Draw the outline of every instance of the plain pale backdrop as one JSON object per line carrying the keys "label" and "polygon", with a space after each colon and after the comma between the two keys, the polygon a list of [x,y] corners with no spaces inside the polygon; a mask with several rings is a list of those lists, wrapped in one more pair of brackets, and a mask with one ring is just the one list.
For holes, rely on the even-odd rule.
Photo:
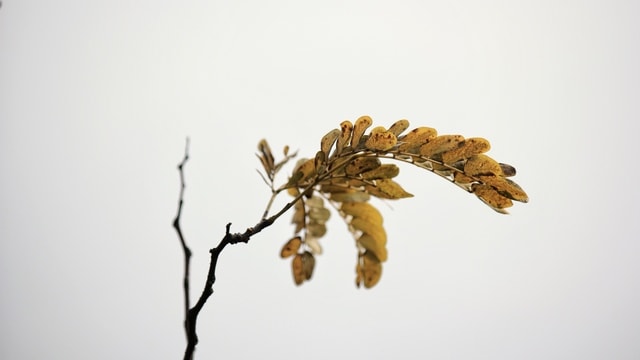
{"label": "plain pale backdrop", "polygon": [[246,244],[227,247],[221,257],[214,294],[199,317],[197,359],[390,359],[640,359],[640,245],[638,241],[637,134],[640,97],[640,6],[634,1],[141,1],[4,0],[0,12],[0,359],[178,359],[183,355],[182,252],[172,226],[180,184],[176,167],[182,157],[187,135],[191,140],[182,228],[193,251],[193,298],[200,291],[208,263],[208,250],[221,239],[227,221],[239,232],[259,221],[270,192],[257,174],[256,143],[266,137],[277,154],[286,143],[306,157],[316,153],[320,137],[344,120],[369,114],[377,125],[387,126],[401,118],[448,133],[487,137],[493,145],[490,155],[519,169],[515,180],[530,194],[530,204],[515,204],[509,216],[498,215],[468,193],[421,169],[403,165],[399,180],[416,197],[402,201],[373,202],[384,213],[390,255],[379,286],[369,291],[354,288],[355,246],[342,221],[334,213],[312,281],[299,288],[293,285],[289,262],[278,258],[279,248],[292,234],[289,214]]}

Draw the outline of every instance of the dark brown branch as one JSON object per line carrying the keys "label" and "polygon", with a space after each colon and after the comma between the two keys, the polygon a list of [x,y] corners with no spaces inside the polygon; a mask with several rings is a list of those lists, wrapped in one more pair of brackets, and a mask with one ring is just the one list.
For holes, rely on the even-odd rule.
{"label": "dark brown branch", "polygon": [[[190,261],[192,253],[190,249],[187,245],[182,232],[180,224],[181,213],[184,200],[185,181],[184,180],[184,167],[189,157],[188,153],[189,147],[189,140],[187,137],[184,156],[178,167],[180,178],[180,182],[181,184],[179,198],[177,214],[173,222],[173,226],[176,231],[182,246],[184,257],[184,275],[183,279],[184,301],[185,321],[184,325],[186,330],[188,313],[190,308],[190,288],[189,284],[190,272]],[[186,332],[187,342],[189,342],[189,333]],[[188,358],[185,352],[185,359],[191,359],[191,354]]]}
{"label": "dark brown branch", "polygon": [[[211,258],[206,281],[202,292],[198,300],[193,307],[190,307],[189,284],[189,273],[191,252],[184,239],[180,226],[180,219],[183,202],[183,198],[185,186],[183,168],[189,157],[188,152],[189,139],[187,143],[183,160],[178,166],[180,174],[181,185],[179,202],[177,214],[173,224],[180,240],[183,249],[185,261],[184,276],[185,318],[184,324],[187,341],[187,345],[185,350],[184,359],[189,360],[193,359],[193,354],[198,341],[196,326],[198,316],[206,302],[213,293],[213,286],[216,280],[215,272],[220,254],[225,247],[230,244],[247,243],[252,236],[260,232],[265,228],[271,225],[297,202],[308,189],[302,192],[295,198],[284,206],[279,212],[268,218],[264,218],[254,226],[246,229],[244,233],[230,233],[231,223],[226,224],[226,231],[225,235],[218,245],[218,246],[210,250]],[[311,188],[317,184],[313,183],[307,188]]]}

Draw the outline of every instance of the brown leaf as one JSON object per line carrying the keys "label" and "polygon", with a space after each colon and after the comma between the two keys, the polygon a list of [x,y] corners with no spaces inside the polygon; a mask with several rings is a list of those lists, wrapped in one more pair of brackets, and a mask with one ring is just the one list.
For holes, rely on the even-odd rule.
{"label": "brown leaf", "polygon": [[351,176],[357,175],[377,168],[381,166],[380,160],[376,157],[369,157],[361,156],[354,159],[346,165],[345,170],[346,175]]}
{"label": "brown leaf", "polygon": [[302,243],[301,238],[300,236],[296,236],[288,241],[283,247],[281,250],[280,256],[283,258],[286,258],[296,254],[300,247]]}
{"label": "brown leaf", "polygon": [[398,199],[402,198],[413,197],[413,195],[405,191],[399,184],[394,181],[390,179],[380,179],[375,181],[375,185],[366,185],[364,189],[372,195],[380,198],[391,199]]}
{"label": "brown leaf", "polygon": [[368,116],[362,116],[357,119],[354,125],[352,134],[351,143],[351,148],[357,148],[361,138],[364,133],[368,127],[372,126],[372,119]]}

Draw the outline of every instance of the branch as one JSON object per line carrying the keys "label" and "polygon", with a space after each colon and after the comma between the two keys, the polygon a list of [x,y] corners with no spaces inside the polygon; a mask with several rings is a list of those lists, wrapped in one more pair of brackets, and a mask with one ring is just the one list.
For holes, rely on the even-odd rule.
{"label": "branch", "polygon": [[[192,253],[187,245],[182,232],[180,224],[181,213],[183,204],[185,185],[183,169],[189,157],[188,153],[189,147],[189,138],[187,138],[185,148],[185,153],[183,158],[178,167],[181,185],[180,190],[177,214],[173,222],[173,226],[176,231],[182,246],[184,257],[184,275],[183,279],[184,299],[185,322],[184,324],[186,330],[187,326],[187,317],[190,306],[190,298],[189,279],[190,275],[189,271],[190,267],[190,261]],[[187,341],[189,341],[189,334],[187,331]],[[187,359],[187,355],[185,352],[185,359]]]}

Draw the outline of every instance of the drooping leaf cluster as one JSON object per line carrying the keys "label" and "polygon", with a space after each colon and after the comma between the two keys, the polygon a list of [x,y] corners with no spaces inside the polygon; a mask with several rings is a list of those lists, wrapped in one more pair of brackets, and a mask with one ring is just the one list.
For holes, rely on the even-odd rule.
{"label": "drooping leaf cluster", "polygon": [[[387,159],[409,163],[437,174],[473,194],[497,212],[507,213],[506,209],[513,205],[512,201],[527,202],[528,198],[523,189],[509,178],[515,174],[515,168],[507,164],[499,163],[485,154],[490,148],[489,142],[482,138],[465,138],[460,135],[438,135],[435,129],[428,127],[419,127],[404,133],[409,127],[408,120],[399,120],[387,128],[378,126],[366,133],[373,123],[370,117],[362,116],[353,123],[344,120],[338,129],[331,130],[320,140],[320,149],[313,158],[298,161],[287,183],[276,190],[272,189],[274,195],[286,189],[296,199],[292,222],[295,226],[294,235],[282,248],[281,255],[284,259],[292,256],[292,270],[295,284],[299,285],[311,278],[315,264],[315,256],[323,252],[319,242],[326,232],[326,223],[332,214],[325,206],[326,202],[334,207],[346,223],[355,240],[357,250],[356,275],[356,285],[371,288],[377,284],[382,274],[382,263],[387,260],[387,235],[383,226],[383,217],[377,209],[369,203],[371,197],[386,199],[399,199],[414,196],[402,188],[394,179],[399,173],[399,168],[394,164],[380,161]],[[259,145],[259,155],[269,182],[273,184],[274,176],[283,164],[293,156],[288,154],[288,147],[284,150],[285,159],[276,164],[266,141],[262,140]]]}

